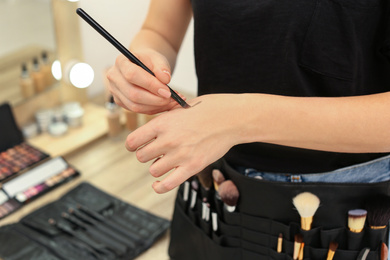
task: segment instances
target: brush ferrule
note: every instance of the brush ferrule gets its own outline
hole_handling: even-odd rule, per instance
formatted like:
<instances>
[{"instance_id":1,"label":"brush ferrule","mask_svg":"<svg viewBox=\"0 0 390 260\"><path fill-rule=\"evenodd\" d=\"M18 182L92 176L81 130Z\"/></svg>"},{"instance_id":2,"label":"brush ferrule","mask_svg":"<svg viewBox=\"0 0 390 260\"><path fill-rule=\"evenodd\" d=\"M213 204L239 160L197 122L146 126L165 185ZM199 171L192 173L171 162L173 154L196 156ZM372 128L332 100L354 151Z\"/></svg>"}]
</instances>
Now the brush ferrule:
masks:
<instances>
[{"instance_id":1,"label":"brush ferrule","mask_svg":"<svg viewBox=\"0 0 390 260\"><path fill-rule=\"evenodd\" d=\"M350 228L350 231L354 233L358 233L362 232L363 228L360 229Z\"/></svg>"},{"instance_id":2,"label":"brush ferrule","mask_svg":"<svg viewBox=\"0 0 390 260\"><path fill-rule=\"evenodd\" d=\"M312 215L311 217L301 217L301 228L306 231L310 230L311 228L312 223L313 219Z\"/></svg>"},{"instance_id":3,"label":"brush ferrule","mask_svg":"<svg viewBox=\"0 0 390 260\"><path fill-rule=\"evenodd\" d=\"M377 229L382 229L386 228L386 225L382 226L370 226L370 229L379 230Z\"/></svg>"}]
</instances>

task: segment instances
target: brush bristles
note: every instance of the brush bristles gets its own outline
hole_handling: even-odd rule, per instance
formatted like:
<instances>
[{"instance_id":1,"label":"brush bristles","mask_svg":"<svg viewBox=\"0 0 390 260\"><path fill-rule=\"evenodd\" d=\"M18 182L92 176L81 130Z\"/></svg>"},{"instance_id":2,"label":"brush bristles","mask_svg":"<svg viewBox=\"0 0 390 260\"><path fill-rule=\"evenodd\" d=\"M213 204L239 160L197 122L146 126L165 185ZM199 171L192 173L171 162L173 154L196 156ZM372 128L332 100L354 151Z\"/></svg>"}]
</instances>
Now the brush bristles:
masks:
<instances>
[{"instance_id":1,"label":"brush bristles","mask_svg":"<svg viewBox=\"0 0 390 260\"><path fill-rule=\"evenodd\" d=\"M236 206L239 196L239 192L236 186L231 180L227 180L227 181L222 182L219 188L218 192L220 196L222 201L227 205L230 206Z\"/></svg>"},{"instance_id":2,"label":"brush bristles","mask_svg":"<svg viewBox=\"0 0 390 260\"><path fill-rule=\"evenodd\" d=\"M300 194L293 198L293 203L296 208L298 211L300 216L305 218L309 217L313 217L320 204L320 202L319 198L315 195L311 193L307 192L304 192Z\"/></svg>"},{"instance_id":3,"label":"brush bristles","mask_svg":"<svg viewBox=\"0 0 390 260\"><path fill-rule=\"evenodd\" d=\"M311 193L307 192L304 192L300 194L293 198L293 203L301 217L301 228L304 230L310 230L313 218L314 215L318 208L320 204L320 202L319 198L315 195Z\"/></svg>"},{"instance_id":4,"label":"brush bristles","mask_svg":"<svg viewBox=\"0 0 390 260\"><path fill-rule=\"evenodd\" d=\"M360 233L363 229L365 224L367 213L367 211L363 209L356 209L348 211L348 226L350 230L351 231L355 233Z\"/></svg>"},{"instance_id":5,"label":"brush bristles","mask_svg":"<svg viewBox=\"0 0 390 260\"><path fill-rule=\"evenodd\" d=\"M372 229L377 229L384 228L388 225L390 217L390 198L387 196L383 195L379 195L375 197L374 197L367 203L366 207L368 212L367 217L367 221L369 225Z\"/></svg>"},{"instance_id":6,"label":"brush bristles","mask_svg":"<svg viewBox=\"0 0 390 260\"><path fill-rule=\"evenodd\" d=\"M220 183L221 184L224 180L225 182L225 178L222 173L222 172L216 169L215 168L212 172L213 181L215 190L218 191Z\"/></svg>"},{"instance_id":7,"label":"brush bristles","mask_svg":"<svg viewBox=\"0 0 390 260\"><path fill-rule=\"evenodd\" d=\"M388 248L386 244L384 243L382 243L381 246L381 260L387 260L388 258Z\"/></svg>"},{"instance_id":8,"label":"brush bristles","mask_svg":"<svg viewBox=\"0 0 390 260\"><path fill-rule=\"evenodd\" d=\"M208 166L197 174L198 179L201 185L207 190L208 190L212 187L213 183L212 176L212 171L211 166Z\"/></svg>"}]
</instances>

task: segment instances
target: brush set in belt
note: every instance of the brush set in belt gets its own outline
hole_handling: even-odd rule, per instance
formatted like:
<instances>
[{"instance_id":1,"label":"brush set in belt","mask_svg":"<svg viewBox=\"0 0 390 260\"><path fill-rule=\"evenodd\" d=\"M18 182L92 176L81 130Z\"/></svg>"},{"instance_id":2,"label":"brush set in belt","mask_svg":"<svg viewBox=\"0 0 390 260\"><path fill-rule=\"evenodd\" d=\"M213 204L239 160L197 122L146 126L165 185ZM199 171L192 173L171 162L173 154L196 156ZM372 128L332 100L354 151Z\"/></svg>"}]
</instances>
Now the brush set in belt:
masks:
<instances>
[{"instance_id":1,"label":"brush set in belt","mask_svg":"<svg viewBox=\"0 0 390 260\"><path fill-rule=\"evenodd\" d=\"M40 260L57 259L108 260L133 259L151 246L169 227L169 221L151 214L118 199L106 193L87 183L82 183L55 202L50 203L26 216L17 223L0 227L0 259L35 259Z\"/></svg>"},{"instance_id":2,"label":"brush set in belt","mask_svg":"<svg viewBox=\"0 0 390 260\"><path fill-rule=\"evenodd\" d=\"M169 252L170 258L176 260L221 259L244 260L259 259L293 260L297 259L324 260L360 260L387 259L388 225L390 214L390 182L372 183L288 183L272 182L243 176L228 165L224 160L220 160L181 185L177 195L174 214L171 226L171 237Z\"/></svg>"}]
</instances>

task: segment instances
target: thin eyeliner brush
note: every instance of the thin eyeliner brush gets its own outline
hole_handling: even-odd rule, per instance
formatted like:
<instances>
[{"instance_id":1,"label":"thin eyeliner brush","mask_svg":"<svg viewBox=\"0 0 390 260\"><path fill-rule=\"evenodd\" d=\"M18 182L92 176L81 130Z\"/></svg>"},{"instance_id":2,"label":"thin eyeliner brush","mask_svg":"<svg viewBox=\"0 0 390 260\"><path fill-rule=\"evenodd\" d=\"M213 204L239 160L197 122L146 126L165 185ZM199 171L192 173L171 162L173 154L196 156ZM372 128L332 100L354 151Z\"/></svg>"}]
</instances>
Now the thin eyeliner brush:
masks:
<instances>
[{"instance_id":1,"label":"thin eyeliner brush","mask_svg":"<svg viewBox=\"0 0 390 260\"><path fill-rule=\"evenodd\" d=\"M137 65L141 67L149 73L154 76L156 75L146 66L138 59L126 48L109 33L99 24L82 9L78 8L75 12L82 18L92 27L99 33L115 47L126 57L132 62ZM190 106L174 91L167 85L171 93L171 97L181 106L184 108L189 108Z\"/></svg>"}]
</instances>

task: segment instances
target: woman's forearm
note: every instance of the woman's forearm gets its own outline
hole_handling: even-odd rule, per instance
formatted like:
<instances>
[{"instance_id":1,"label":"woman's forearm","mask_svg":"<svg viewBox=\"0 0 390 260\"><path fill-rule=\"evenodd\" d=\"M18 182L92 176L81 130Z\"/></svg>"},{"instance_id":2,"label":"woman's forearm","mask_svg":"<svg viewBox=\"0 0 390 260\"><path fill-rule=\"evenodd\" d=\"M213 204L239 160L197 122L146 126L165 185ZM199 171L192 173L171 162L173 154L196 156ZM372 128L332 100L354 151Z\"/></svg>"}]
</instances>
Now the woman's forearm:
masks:
<instances>
[{"instance_id":1,"label":"woman's forearm","mask_svg":"<svg viewBox=\"0 0 390 260\"><path fill-rule=\"evenodd\" d=\"M328 151L357 153L366 152L390 152L390 93L383 93L373 95L350 97L324 98L310 97L291 97L257 94L244 94L240 97L245 100L245 108L239 113L246 115L241 126L247 130L242 136L241 143L256 142L263 142L296 147Z\"/></svg>"}]
</instances>

